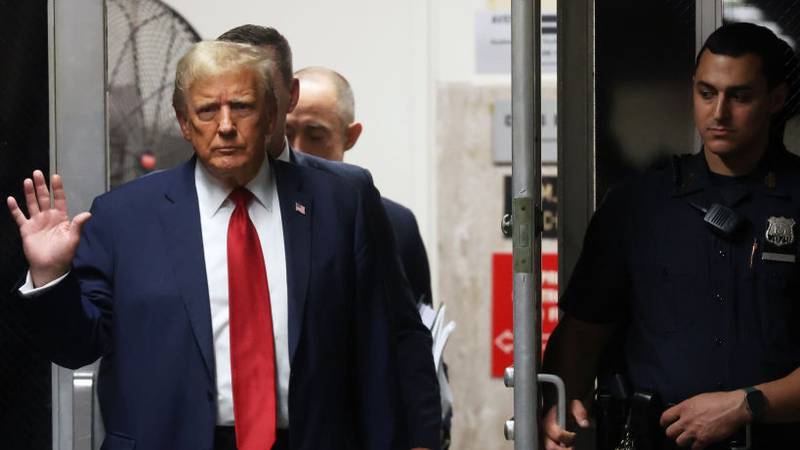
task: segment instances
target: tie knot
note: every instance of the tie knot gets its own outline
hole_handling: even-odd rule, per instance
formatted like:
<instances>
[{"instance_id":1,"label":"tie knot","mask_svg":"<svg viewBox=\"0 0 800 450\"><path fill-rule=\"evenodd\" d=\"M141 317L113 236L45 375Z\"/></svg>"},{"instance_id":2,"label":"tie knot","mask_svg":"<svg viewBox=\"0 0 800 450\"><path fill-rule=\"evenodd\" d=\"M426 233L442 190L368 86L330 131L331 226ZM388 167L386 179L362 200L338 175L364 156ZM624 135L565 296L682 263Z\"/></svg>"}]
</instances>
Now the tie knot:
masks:
<instances>
[{"instance_id":1,"label":"tie knot","mask_svg":"<svg viewBox=\"0 0 800 450\"><path fill-rule=\"evenodd\" d=\"M254 195L247 189L243 187L238 187L233 190L229 196L229 199L234 202L234 203L237 208L241 207L246 208L249 201Z\"/></svg>"}]
</instances>

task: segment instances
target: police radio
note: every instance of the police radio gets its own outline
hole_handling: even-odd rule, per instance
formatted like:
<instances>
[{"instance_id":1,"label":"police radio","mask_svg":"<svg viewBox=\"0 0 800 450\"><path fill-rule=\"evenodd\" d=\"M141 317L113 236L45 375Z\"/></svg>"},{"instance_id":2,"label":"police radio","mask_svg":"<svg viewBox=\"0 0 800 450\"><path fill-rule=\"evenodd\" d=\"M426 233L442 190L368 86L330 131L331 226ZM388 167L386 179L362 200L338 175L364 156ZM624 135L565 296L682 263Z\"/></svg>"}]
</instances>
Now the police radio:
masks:
<instances>
[{"instance_id":1,"label":"police radio","mask_svg":"<svg viewBox=\"0 0 800 450\"><path fill-rule=\"evenodd\" d=\"M690 201L689 204L700 212L704 214L704 222L715 232L727 239L732 239L735 233L746 223L746 219L741 215L732 209L721 204L717 203L713 203L709 208L705 208Z\"/></svg>"}]
</instances>

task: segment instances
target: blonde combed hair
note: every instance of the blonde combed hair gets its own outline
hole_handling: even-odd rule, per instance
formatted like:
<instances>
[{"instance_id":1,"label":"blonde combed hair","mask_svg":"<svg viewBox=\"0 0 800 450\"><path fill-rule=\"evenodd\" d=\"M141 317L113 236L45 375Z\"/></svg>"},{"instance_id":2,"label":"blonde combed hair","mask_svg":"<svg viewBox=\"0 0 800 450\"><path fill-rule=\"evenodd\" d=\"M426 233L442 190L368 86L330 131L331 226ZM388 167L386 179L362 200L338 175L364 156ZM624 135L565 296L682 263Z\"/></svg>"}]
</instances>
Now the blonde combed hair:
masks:
<instances>
[{"instance_id":1,"label":"blonde combed hair","mask_svg":"<svg viewBox=\"0 0 800 450\"><path fill-rule=\"evenodd\" d=\"M176 67L176 72L173 95L173 105L176 110L185 112L186 104L186 97L193 84L201 79L218 76L243 70L253 70L258 76L259 88L264 96L270 109L274 109L276 102L272 79L270 74L274 67L273 63L265 52L253 45L221 41L202 41L193 45L179 61Z\"/></svg>"}]
</instances>

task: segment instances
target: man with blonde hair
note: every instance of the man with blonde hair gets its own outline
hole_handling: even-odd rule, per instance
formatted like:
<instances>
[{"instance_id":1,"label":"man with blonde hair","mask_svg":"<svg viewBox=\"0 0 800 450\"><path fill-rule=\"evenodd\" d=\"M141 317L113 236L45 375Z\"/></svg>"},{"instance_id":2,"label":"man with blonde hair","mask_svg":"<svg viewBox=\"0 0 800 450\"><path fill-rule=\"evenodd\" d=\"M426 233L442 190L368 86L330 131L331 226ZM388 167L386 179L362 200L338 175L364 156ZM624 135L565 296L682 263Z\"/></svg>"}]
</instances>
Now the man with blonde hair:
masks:
<instances>
[{"instance_id":1,"label":"man with blonde hair","mask_svg":"<svg viewBox=\"0 0 800 450\"><path fill-rule=\"evenodd\" d=\"M27 217L12 196L6 202L19 227L30 268L25 285L20 288L21 301L35 317L42 347L53 363L78 369L101 358L97 389L107 435L102 448L155 450L388 449L380 432L389 420L386 387L388 342L385 303L369 286L373 247L365 235L361 203L353 188L332 175L266 157L266 145L275 126L275 102L270 64L263 52L252 46L222 42L201 42L192 47L178 65L173 103L183 136L192 144L196 155L181 166L138 179L95 199L90 212L68 219L64 188L58 174L52 177L50 190L40 170L24 181Z\"/></svg>"}]
</instances>

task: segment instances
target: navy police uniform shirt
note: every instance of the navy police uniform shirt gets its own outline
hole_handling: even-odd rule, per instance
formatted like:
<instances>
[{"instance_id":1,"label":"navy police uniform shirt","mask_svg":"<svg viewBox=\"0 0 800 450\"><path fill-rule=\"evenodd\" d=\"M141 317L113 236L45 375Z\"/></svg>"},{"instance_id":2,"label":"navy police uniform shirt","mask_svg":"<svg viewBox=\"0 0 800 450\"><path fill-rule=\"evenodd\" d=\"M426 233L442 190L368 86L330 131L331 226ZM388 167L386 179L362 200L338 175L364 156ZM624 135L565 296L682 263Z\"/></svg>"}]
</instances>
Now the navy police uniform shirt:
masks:
<instances>
[{"instance_id":1,"label":"navy police uniform shirt","mask_svg":"<svg viewBox=\"0 0 800 450\"><path fill-rule=\"evenodd\" d=\"M752 175L737 178L714 175L709 170L702 152L677 158L673 166L650 171L611 191L591 220L582 253L559 306L576 319L594 323L624 323L624 363L633 388L658 392L665 404L673 404L704 392L733 390L780 378L800 366L800 283L797 226L800 221L800 159L782 148L769 151ZM702 210L716 203L731 207L745 220L736 234L728 238L714 232L704 221Z\"/></svg>"}]
</instances>

